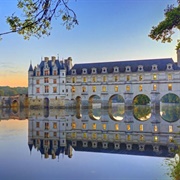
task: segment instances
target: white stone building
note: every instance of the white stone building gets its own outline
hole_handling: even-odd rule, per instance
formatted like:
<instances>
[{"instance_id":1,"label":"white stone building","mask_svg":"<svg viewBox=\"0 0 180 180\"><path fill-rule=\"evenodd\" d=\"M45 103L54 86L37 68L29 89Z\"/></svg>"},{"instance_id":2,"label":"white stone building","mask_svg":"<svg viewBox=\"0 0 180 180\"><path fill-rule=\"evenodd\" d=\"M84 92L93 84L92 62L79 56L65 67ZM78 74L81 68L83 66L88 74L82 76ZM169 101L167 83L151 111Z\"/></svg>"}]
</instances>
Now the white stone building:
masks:
<instances>
[{"instance_id":1,"label":"white stone building","mask_svg":"<svg viewBox=\"0 0 180 180\"><path fill-rule=\"evenodd\" d=\"M85 108L90 106L95 96L96 98L96 102L100 103L102 107L106 107L111 106L112 98L117 95L120 95L124 101L126 107L133 106L133 101L136 96L143 94L149 97L151 106L158 107L161 99L164 95L171 93L175 94L180 98L180 49L177 52L177 63L170 58L156 59L125 61L104 62L92 63L73 64L71 57L63 61L59 61L53 56L50 61L47 57L34 68L30 65L28 73L28 94L30 107L71 107L80 106Z\"/></svg>"}]
</instances>

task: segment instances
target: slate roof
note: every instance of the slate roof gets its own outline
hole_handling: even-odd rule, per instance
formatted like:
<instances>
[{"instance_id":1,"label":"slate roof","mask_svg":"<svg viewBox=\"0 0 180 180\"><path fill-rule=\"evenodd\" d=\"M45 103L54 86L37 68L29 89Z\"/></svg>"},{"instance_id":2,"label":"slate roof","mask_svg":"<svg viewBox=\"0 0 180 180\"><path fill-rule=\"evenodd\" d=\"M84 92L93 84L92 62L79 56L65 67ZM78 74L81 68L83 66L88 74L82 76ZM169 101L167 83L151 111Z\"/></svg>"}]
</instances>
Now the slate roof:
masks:
<instances>
[{"instance_id":1,"label":"slate roof","mask_svg":"<svg viewBox=\"0 0 180 180\"><path fill-rule=\"evenodd\" d=\"M87 73L90 74L91 74L92 67L97 69L97 74L99 74L102 72L102 68L105 67L107 67L107 72L109 73L113 73L114 67L118 67L119 68L119 72L125 72L126 65L131 67L131 72L135 72L138 70L138 66L141 65L143 66L143 70L146 71L151 71L152 69L152 65L157 65L157 70L160 71L165 71L167 66L167 64L172 64L174 70L180 70L180 66L179 68L176 63L175 64L172 58L164 58L162 59L154 59L140 60L122 61L105 62L89 63L75 64L71 70L67 73L70 75L72 74L72 69L74 69L76 70L76 74L82 74L82 69L85 68L87 69Z\"/></svg>"},{"instance_id":2,"label":"slate roof","mask_svg":"<svg viewBox=\"0 0 180 180\"><path fill-rule=\"evenodd\" d=\"M28 72L29 71L33 71L33 69L32 64L30 64Z\"/></svg>"},{"instance_id":3,"label":"slate roof","mask_svg":"<svg viewBox=\"0 0 180 180\"><path fill-rule=\"evenodd\" d=\"M59 61L60 60L55 60L54 64L53 65L53 60L48 60L48 62L47 63L50 71L50 75L52 75L53 69L55 65L56 65L58 73L57 73L59 76L60 70L65 69L64 64ZM43 71L45 66L45 61L40 61L42 62L38 65L39 66L35 68L34 71L34 76L36 74L37 68L39 68L41 73L41 77L43 75Z\"/></svg>"}]
</instances>

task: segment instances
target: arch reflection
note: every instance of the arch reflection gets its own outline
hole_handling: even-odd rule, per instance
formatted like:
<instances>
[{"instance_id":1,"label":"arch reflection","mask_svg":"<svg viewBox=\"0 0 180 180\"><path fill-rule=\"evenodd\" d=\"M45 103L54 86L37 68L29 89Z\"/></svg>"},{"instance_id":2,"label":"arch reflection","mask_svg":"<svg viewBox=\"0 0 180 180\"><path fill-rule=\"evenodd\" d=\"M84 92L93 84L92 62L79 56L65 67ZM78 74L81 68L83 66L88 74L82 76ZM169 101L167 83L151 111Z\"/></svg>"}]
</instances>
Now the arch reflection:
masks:
<instances>
[{"instance_id":1,"label":"arch reflection","mask_svg":"<svg viewBox=\"0 0 180 180\"><path fill-rule=\"evenodd\" d=\"M136 119L141 121L145 121L151 118L151 107L149 106L134 106L133 110L133 114Z\"/></svg>"},{"instance_id":2,"label":"arch reflection","mask_svg":"<svg viewBox=\"0 0 180 180\"><path fill-rule=\"evenodd\" d=\"M89 109L89 115L90 119L95 120L100 120L101 116L101 108L92 108L94 109Z\"/></svg>"},{"instance_id":3,"label":"arch reflection","mask_svg":"<svg viewBox=\"0 0 180 180\"><path fill-rule=\"evenodd\" d=\"M160 115L162 118L163 119L166 121L170 122L174 122L180 119L180 105L173 105L163 104L162 106L161 104L160 111Z\"/></svg>"},{"instance_id":4,"label":"arch reflection","mask_svg":"<svg viewBox=\"0 0 180 180\"><path fill-rule=\"evenodd\" d=\"M115 106L114 106L110 108L109 109L108 114L109 112L109 117L113 120L119 121L123 120L125 112L125 108L123 104Z\"/></svg>"}]
</instances>

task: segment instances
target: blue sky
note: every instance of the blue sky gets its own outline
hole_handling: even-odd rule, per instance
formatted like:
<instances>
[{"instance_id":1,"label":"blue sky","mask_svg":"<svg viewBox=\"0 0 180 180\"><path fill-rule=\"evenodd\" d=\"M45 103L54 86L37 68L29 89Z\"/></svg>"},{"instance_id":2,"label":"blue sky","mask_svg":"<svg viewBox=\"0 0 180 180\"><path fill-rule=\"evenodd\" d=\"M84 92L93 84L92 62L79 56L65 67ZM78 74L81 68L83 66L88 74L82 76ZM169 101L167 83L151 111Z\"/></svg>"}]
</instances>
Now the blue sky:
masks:
<instances>
[{"instance_id":1,"label":"blue sky","mask_svg":"<svg viewBox=\"0 0 180 180\"><path fill-rule=\"evenodd\" d=\"M41 61L41 57L59 55L60 59L69 57L70 55L73 59L73 63L110 61L123 60L149 59L154 58L172 57L176 62L176 53L175 48L179 33L174 34L172 43L165 44L151 40L148 36L152 26L157 25L164 17L163 13L168 4L176 4L176 0L76 0L70 0L70 6L76 13L80 24L68 32L62 25L62 21L58 20L53 21L53 28L50 36L39 39L33 37L29 41L25 41L20 35L14 34L3 36L3 40L0 43L0 52L1 56L0 61L0 85L21 86L27 86L27 71L31 60L34 66L36 65ZM0 5L0 20L1 24L0 28L0 32L8 31L8 27L5 22L5 17L15 12L20 13L16 6L16 0L1 0Z\"/></svg>"}]
</instances>

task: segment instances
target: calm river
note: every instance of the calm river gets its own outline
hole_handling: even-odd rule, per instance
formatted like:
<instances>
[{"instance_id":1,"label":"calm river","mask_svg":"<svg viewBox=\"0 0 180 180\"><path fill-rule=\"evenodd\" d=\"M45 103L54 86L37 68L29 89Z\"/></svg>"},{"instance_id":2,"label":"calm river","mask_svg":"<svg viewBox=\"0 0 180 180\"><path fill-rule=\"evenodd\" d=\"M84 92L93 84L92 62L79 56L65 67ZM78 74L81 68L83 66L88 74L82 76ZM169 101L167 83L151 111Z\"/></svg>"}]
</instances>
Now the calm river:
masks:
<instances>
[{"instance_id":1,"label":"calm river","mask_svg":"<svg viewBox=\"0 0 180 180\"><path fill-rule=\"evenodd\" d=\"M175 157L172 151L175 147L173 141L178 139L177 134L180 123L179 116L180 109L165 107L159 111L152 110L148 107L136 107L132 110L125 110L120 106L109 109L98 109L98 108L87 110L64 110L54 109L30 110L26 109L22 110L15 109L11 110L5 109L0 109L0 179L3 180L57 180L136 180L167 180L171 179L167 174L170 170L165 163L165 159Z\"/></svg>"}]
</instances>

